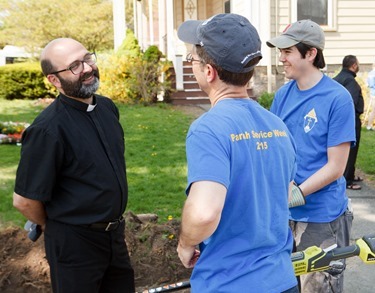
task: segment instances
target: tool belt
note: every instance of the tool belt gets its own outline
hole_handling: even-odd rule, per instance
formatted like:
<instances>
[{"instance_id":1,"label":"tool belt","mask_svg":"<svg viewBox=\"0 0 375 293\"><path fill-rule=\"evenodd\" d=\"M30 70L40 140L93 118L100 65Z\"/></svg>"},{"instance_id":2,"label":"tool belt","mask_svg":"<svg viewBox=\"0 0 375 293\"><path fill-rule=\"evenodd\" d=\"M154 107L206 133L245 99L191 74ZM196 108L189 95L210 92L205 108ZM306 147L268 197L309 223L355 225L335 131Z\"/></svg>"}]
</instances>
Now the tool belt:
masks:
<instances>
[{"instance_id":1,"label":"tool belt","mask_svg":"<svg viewBox=\"0 0 375 293\"><path fill-rule=\"evenodd\" d=\"M99 222L91 224L85 225L81 225L83 226L90 229L100 231L112 231L117 229L124 220L123 216L122 215L119 219L107 222Z\"/></svg>"}]
</instances>

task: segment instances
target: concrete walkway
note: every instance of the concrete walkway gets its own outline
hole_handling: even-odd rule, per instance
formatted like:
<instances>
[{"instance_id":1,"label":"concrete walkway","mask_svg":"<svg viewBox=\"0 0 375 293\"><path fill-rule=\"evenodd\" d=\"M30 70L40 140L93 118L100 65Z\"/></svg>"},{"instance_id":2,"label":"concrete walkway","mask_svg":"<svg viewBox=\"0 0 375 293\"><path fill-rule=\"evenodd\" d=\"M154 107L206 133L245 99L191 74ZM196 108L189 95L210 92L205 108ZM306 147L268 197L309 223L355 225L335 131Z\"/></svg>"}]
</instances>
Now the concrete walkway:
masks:
<instances>
[{"instance_id":1,"label":"concrete walkway","mask_svg":"<svg viewBox=\"0 0 375 293\"><path fill-rule=\"evenodd\" d=\"M361 237L367 235L375 234L375 190L372 189L363 182L358 182L362 186L362 190L347 190L348 196L351 200L354 211L354 219L352 229L352 242ZM358 257L347 258L347 268L345 272L344 287L346 293L375 293L375 264L370 265L366 264Z\"/></svg>"}]
</instances>

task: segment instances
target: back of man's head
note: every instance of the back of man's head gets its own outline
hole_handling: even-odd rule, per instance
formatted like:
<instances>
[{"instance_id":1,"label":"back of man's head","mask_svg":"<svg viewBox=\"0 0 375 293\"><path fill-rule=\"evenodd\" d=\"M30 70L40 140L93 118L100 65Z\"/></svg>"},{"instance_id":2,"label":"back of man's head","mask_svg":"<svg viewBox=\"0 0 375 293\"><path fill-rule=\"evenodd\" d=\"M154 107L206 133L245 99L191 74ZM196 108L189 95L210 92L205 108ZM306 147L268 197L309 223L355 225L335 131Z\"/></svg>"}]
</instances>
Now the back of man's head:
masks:
<instances>
[{"instance_id":1,"label":"back of man's head","mask_svg":"<svg viewBox=\"0 0 375 293\"><path fill-rule=\"evenodd\" d=\"M187 43L199 46L209 55L214 62L216 66L232 73L246 73L252 71L262 57L261 50L261 42L257 31L253 25L242 15L230 14L218 14L204 21L198 20L189 20L182 23L178 30L178 37L183 41ZM258 62L248 67L249 62L257 57Z\"/></svg>"},{"instance_id":2,"label":"back of man's head","mask_svg":"<svg viewBox=\"0 0 375 293\"><path fill-rule=\"evenodd\" d=\"M342 67L346 69L348 69L353 65L357 63L357 57L353 55L348 55L344 57L342 63Z\"/></svg>"}]
</instances>

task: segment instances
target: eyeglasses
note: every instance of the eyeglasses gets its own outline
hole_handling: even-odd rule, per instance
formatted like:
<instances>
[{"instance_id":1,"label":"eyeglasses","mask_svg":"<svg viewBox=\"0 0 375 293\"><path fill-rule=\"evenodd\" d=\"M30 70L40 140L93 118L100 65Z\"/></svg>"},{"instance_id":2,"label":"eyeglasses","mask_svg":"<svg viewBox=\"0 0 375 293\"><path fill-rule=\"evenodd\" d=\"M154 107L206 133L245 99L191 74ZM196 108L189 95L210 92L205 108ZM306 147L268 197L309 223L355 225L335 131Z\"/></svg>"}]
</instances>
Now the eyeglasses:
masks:
<instances>
[{"instance_id":1,"label":"eyeglasses","mask_svg":"<svg viewBox=\"0 0 375 293\"><path fill-rule=\"evenodd\" d=\"M89 53L85 55L83 60L78 60L73 62L68 68L50 73L51 74L57 74L66 71L70 71L75 75L77 75L83 72L84 68L84 63L88 64L90 66L94 65L96 62L97 61L95 53Z\"/></svg>"},{"instance_id":2,"label":"eyeglasses","mask_svg":"<svg viewBox=\"0 0 375 293\"><path fill-rule=\"evenodd\" d=\"M196 59L195 60L190 52L186 57L186 61L190 63L194 61L198 62L202 62L202 60Z\"/></svg>"}]
</instances>

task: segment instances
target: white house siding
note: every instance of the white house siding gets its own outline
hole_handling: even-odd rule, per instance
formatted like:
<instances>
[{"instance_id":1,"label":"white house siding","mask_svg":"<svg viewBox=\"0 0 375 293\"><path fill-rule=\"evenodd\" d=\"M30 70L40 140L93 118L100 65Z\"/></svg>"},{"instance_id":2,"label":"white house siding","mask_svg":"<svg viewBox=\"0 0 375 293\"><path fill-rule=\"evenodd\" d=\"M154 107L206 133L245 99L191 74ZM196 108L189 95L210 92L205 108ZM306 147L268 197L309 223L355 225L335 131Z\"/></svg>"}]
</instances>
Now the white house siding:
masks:
<instances>
[{"instance_id":1,"label":"white house siding","mask_svg":"<svg viewBox=\"0 0 375 293\"><path fill-rule=\"evenodd\" d=\"M325 53L327 64L341 64L342 59L344 56L349 54L356 55L360 63L365 64L370 64L374 62L375 52L375 1L371 0L338 0L337 5L337 32L326 32L326 46Z\"/></svg>"},{"instance_id":2,"label":"white house siding","mask_svg":"<svg viewBox=\"0 0 375 293\"><path fill-rule=\"evenodd\" d=\"M324 54L327 65L327 72L331 74L336 71L341 66L342 59L345 55L352 54L357 56L361 64L361 71L366 72L375 60L375 0L331 0L335 3L333 13L334 17L333 26L325 29L326 41L326 46ZM262 49L264 57L259 65L255 78L260 78L261 83L263 83L262 88L259 92L263 91L266 78L271 80L272 89L277 88L282 81L281 77L282 67L278 60L278 51L274 49L270 50L265 43L270 38L280 34L284 30L288 24L295 21L294 9L293 4L297 0L231 0L231 6L232 12L243 15L248 18L258 30L263 44ZM197 11L198 19L205 19L215 14L224 12L224 0L197 0ZM174 8L175 30L184 20L184 5L189 0L173 0ZM266 87L270 92L270 83ZM277 67L278 71L275 70L275 64ZM254 83L258 84L259 80Z\"/></svg>"},{"instance_id":3,"label":"white house siding","mask_svg":"<svg viewBox=\"0 0 375 293\"><path fill-rule=\"evenodd\" d=\"M336 67L341 64L342 60L345 55L352 54L357 56L361 64L370 64L374 61L375 55L375 0L334 0L336 3L336 11L334 11L334 21L335 25L333 29L329 28L325 29L326 43L324 54L326 62L328 66L328 71L330 66ZM278 35L282 32L289 23L295 21L292 17L292 0L271 0L271 11L272 15L275 19L271 20L271 37ZM276 50L272 54L272 65L277 64Z\"/></svg>"}]
</instances>

